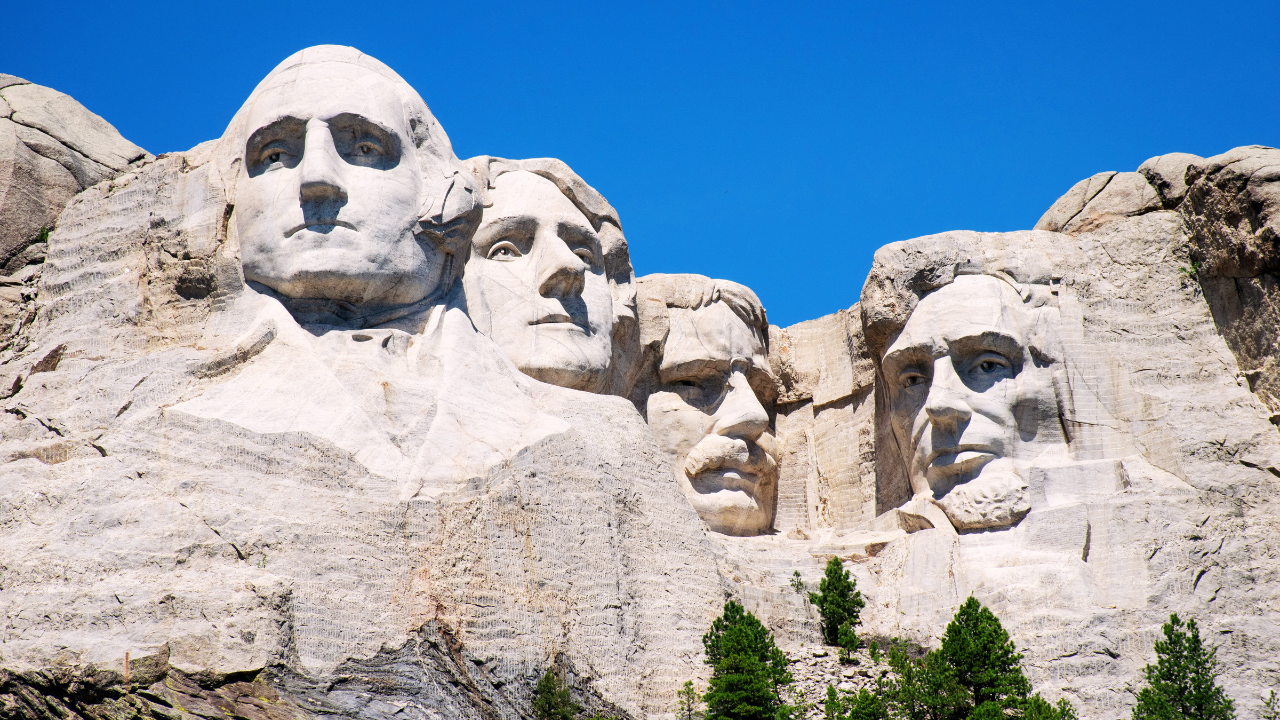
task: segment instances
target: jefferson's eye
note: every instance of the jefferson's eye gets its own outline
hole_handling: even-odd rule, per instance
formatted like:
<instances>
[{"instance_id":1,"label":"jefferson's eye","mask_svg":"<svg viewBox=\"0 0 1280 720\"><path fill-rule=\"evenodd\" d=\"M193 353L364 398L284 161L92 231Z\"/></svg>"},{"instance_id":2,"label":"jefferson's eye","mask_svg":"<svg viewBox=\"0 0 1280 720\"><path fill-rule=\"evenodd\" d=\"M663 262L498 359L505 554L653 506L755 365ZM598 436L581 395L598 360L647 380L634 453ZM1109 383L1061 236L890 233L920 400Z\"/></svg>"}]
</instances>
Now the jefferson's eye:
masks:
<instances>
[{"instance_id":1,"label":"jefferson's eye","mask_svg":"<svg viewBox=\"0 0 1280 720\"><path fill-rule=\"evenodd\" d=\"M510 261L523 256L514 244L509 241L501 241L490 248L486 259L504 261Z\"/></svg>"},{"instance_id":2,"label":"jefferson's eye","mask_svg":"<svg viewBox=\"0 0 1280 720\"><path fill-rule=\"evenodd\" d=\"M576 255L589 265L595 264L595 254L588 248L579 248L574 251L575 255Z\"/></svg>"},{"instance_id":3,"label":"jefferson's eye","mask_svg":"<svg viewBox=\"0 0 1280 720\"><path fill-rule=\"evenodd\" d=\"M272 163L280 162L282 154L279 152L273 152L267 156L268 161Z\"/></svg>"},{"instance_id":4,"label":"jefferson's eye","mask_svg":"<svg viewBox=\"0 0 1280 720\"><path fill-rule=\"evenodd\" d=\"M360 142L356 148L356 153L363 156L372 156L381 155L382 153L380 148L372 143L368 142Z\"/></svg>"}]
</instances>

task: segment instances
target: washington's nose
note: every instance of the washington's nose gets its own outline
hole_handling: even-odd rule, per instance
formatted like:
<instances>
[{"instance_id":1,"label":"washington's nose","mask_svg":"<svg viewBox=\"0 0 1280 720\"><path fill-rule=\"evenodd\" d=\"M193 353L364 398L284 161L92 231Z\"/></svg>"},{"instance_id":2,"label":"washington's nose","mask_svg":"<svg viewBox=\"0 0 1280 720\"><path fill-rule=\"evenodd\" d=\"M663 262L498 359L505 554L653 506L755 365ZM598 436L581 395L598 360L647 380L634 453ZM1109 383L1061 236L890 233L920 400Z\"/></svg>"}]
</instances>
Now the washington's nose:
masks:
<instances>
[{"instance_id":1,"label":"washington's nose","mask_svg":"<svg viewBox=\"0 0 1280 720\"><path fill-rule=\"evenodd\" d=\"M585 283L586 264L567 245L557 234L549 233L547 237L538 238L542 247L539 269L541 275L538 286L540 295L550 298L566 298L577 297L582 294Z\"/></svg>"},{"instance_id":2,"label":"washington's nose","mask_svg":"<svg viewBox=\"0 0 1280 720\"><path fill-rule=\"evenodd\" d=\"M728 381L729 388L715 415L716 421L712 431L720 435L743 438L754 442L768 427L768 415L742 371L736 370L730 374Z\"/></svg>"},{"instance_id":3,"label":"washington's nose","mask_svg":"<svg viewBox=\"0 0 1280 720\"><path fill-rule=\"evenodd\" d=\"M342 160L338 155L327 123L313 118L306 125L303 156L301 160L300 199L303 203L312 202L343 201L348 197L342 178L341 168Z\"/></svg>"},{"instance_id":4,"label":"washington's nose","mask_svg":"<svg viewBox=\"0 0 1280 720\"><path fill-rule=\"evenodd\" d=\"M957 374L949 356L935 360L933 376L924 408L934 426L943 430L955 430L966 424L972 415L972 410L966 399L967 389Z\"/></svg>"}]
</instances>

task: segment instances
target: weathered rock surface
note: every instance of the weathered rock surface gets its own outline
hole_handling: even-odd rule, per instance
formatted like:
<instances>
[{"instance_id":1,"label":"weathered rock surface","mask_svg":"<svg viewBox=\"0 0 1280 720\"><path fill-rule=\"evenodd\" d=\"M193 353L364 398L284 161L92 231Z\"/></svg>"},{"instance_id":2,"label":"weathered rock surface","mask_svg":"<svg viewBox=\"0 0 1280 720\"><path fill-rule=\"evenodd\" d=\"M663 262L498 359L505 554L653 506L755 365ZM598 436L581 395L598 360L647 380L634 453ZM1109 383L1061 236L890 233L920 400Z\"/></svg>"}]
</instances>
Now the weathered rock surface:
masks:
<instances>
[{"instance_id":1,"label":"weathered rock surface","mask_svg":"<svg viewBox=\"0 0 1280 720\"><path fill-rule=\"evenodd\" d=\"M50 228L69 200L83 189L123 172L133 163L148 157L146 151L126 140L112 126L67 95L10 75L0 75L0 262L7 263L35 239L42 228Z\"/></svg>"},{"instance_id":2,"label":"weathered rock surface","mask_svg":"<svg viewBox=\"0 0 1280 720\"><path fill-rule=\"evenodd\" d=\"M0 217L67 196L48 243L12 245L0 284L10 334L0 356L0 713L13 717L516 718L527 715L534 681L557 667L585 707L621 717L668 717L680 683L706 679L700 638L726 597L736 597L771 627L792 659L805 702L818 703L825 685L869 686L883 670L863 654L848 667L817 651L818 617L791 581L815 587L830 556L845 558L867 601L860 635L935 644L955 609L970 593L994 610L1023 652L1030 680L1049 698L1068 697L1085 719L1126 715L1168 613L1195 617L1220 654L1224 685L1247 717L1261 689L1280 685L1280 474L1277 245L1280 157L1273 148L1243 147L1213 158L1161 155L1131 173L1102 173L1072 187L1030 232L947 232L881 247L858 302L849 309L787 328L768 327L758 297L739 285L689 275L646 279L633 300L624 242L585 210L575 239L518 237L486 260L535 259L508 268L529 308L553 297L571 322L595 262L615 281L576 311L590 318L608 303L621 321L638 301L638 332L613 333L608 357L643 357L649 376L628 399L538 382L519 370L510 351L475 329L462 280L451 274L387 314L327 296L295 298L245 279L242 226L286 256L281 240L237 215L250 182L287 183L292 170L330 175L297 183L273 212L302 212L318 184L356 204L424 182L424 208L395 206L440 249L461 244L483 202L423 103L404 138L429 173L379 187L371 159L319 167L288 157L298 137L350 155L340 136L291 126L258 156L255 176L241 165L252 102L222 140L155 160L53 91L0 75ZM706 524L677 481L691 463L730 489L776 482L775 507L758 491L753 508L773 525L708 532ZM254 97L324 76L399 81L385 66L350 49L312 48L283 63ZM319 236L345 227L339 214L296 226ZM582 386L627 395L627 382ZM381 137L369 153L386 153L401 139ZM353 271L340 290L365 282Z\"/></svg>"}]
</instances>

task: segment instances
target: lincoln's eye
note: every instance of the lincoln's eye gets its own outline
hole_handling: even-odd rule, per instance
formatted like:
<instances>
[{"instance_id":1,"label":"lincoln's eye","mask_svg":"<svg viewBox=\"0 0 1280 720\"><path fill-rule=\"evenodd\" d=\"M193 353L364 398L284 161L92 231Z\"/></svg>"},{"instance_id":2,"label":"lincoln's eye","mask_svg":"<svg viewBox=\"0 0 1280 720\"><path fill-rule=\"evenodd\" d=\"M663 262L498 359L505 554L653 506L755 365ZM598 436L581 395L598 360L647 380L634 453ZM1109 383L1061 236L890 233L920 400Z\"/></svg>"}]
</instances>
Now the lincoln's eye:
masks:
<instances>
[{"instance_id":1,"label":"lincoln's eye","mask_svg":"<svg viewBox=\"0 0 1280 720\"><path fill-rule=\"evenodd\" d=\"M691 387L695 388L699 385L693 381L689 380L676 380L673 384L677 386L686 387Z\"/></svg>"},{"instance_id":2,"label":"lincoln's eye","mask_svg":"<svg viewBox=\"0 0 1280 720\"><path fill-rule=\"evenodd\" d=\"M990 373L1002 368L1004 366L994 360L987 360L980 363L979 367L983 373Z\"/></svg>"}]
</instances>

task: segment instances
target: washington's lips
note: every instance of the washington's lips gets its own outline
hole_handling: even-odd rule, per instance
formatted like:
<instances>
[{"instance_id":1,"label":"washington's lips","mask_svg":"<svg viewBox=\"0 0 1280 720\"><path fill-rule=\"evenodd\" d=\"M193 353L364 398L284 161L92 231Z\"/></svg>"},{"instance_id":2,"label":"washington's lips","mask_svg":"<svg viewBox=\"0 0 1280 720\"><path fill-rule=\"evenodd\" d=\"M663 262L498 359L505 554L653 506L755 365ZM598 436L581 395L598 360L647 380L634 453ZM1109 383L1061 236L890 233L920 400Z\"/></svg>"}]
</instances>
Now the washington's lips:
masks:
<instances>
[{"instance_id":1,"label":"washington's lips","mask_svg":"<svg viewBox=\"0 0 1280 720\"><path fill-rule=\"evenodd\" d=\"M284 236L288 239L301 230L313 227L340 227L355 230L355 226L351 223L335 219L324 219L324 220L309 222L298 225L286 231Z\"/></svg>"}]
</instances>

